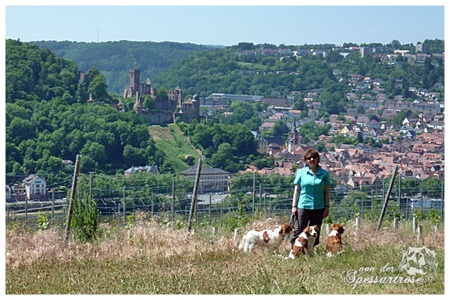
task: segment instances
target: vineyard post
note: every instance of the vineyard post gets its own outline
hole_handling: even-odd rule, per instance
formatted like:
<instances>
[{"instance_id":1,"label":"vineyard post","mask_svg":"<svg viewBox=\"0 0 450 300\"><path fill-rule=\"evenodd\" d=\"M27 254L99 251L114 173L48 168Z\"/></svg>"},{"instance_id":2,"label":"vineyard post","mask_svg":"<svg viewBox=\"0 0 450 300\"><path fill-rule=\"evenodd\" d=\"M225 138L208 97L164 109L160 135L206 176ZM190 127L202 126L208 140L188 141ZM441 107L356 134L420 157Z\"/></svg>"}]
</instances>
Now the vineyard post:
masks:
<instances>
[{"instance_id":1,"label":"vineyard post","mask_svg":"<svg viewBox=\"0 0 450 300\"><path fill-rule=\"evenodd\" d=\"M210 226L212 224L211 221L211 208L212 200L212 196L210 193L209 198L209 222Z\"/></svg>"},{"instance_id":2,"label":"vineyard post","mask_svg":"<svg viewBox=\"0 0 450 300\"><path fill-rule=\"evenodd\" d=\"M68 211L67 218L65 233L64 243L67 243L69 238L70 232L70 228L74 204L78 180L77 180L81 158L81 157L80 153L76 156L76 160L74 172L72 185L72 189L69 201L69 207Z\"/></svg>"},{"instance_id":3,"label":"vineyard post","mask_svg":"<svg viewBox=\"0 0 450 300\"><path fill-rule=\"evenodd\" d=\"M126 214L125 216L126 210L126 188L127 187L123 186L123 223L125 226L126 222Z\"/></svg>"},{"instance_id":4,"label":"vineyard post","mask_svg":"<svg viewBox=\"0 0 450 300\"><path fill-rule=\"evenodd\" d=\"M252 220L254 220L255 216L254 217L255 203L255 192L256 176L256 172L253 172L253 180L252 197Z\"/></svg>"},{"instance_id":5,"label":"vineyard post","mask_svg":"<svg viewBox=\"0 0 450 300\"><path fill-rule=\"evenodd\" d=\"M396 165L394 169L388 191L386 195L385 200L380 216L376 232L377 231L380 229L382 222L384 216L387 208L387 206L392 189L395 178L397 172L398 166Z\"/></svg>"},{"instance_id":6,"label":"vineyard post","mask_svg":"<svg viewBox=\"0 0 450 300\"><path fill-rule=\"evenodd\" d=\"M52 191L52 197L51 204L52 202L51 217L52 215L51 219L51 223L53 226L54 220L54 212L55 196L55 189L53 186Z\"/></svg>"},{"instance_id":7,"label":"vineyard post","mask_svg":"<svg viewBox=\"0 0 450 300\"><path fill-rule=\"evenodd\" d=\"M172 191L171 208L170 206L171 212L171 219L170 217L172 224L174 221L174 216L175 212L174 210L175 194L175 189L176 191L175 182L175 174L172 179Z\"/></svg>"},{"instance_id":8,"label":"vineyard post","mask_svg":"<svg viewBox=\"0 0 450 300\"><path fill-rule=\"evenodd\" d=\"M28 195L25 195L25 229L27 229L28 223Z\"/></svg>"},{"instance_id":9,"label":"vineyard post","mask_svg":"<svg viewBox=\"0 0 450 300\"><path fill-rule=\"evenodd\" d=\"M197 196L199 185L200 178L201 174L202 163L202 159L200 157L198 164L198 165L194 187L192 198L190 211L188 223L187 231L190 232L192 225L192 220L194 213L197 201Z\"/></svg>"}]
</instances>

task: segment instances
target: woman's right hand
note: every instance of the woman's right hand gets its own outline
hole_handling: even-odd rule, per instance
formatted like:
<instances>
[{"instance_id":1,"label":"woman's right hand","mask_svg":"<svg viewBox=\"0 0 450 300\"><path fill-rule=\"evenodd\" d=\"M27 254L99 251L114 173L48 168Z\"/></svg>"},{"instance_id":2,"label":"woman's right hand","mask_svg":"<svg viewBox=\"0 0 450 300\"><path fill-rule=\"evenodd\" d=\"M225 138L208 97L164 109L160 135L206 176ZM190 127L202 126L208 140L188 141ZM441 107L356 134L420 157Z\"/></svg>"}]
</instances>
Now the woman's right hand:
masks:
<instances>
[{"instance_id":1,"label":"woman's right hand","mask_svg":"<svg viewBox=\"0 0 450 300\"><path fill-rule=\"evenodd\" d=\"M297 211L298 211L297 207L292 207L292 215L295 215L293 216L297 215Z\"/></svg>"}]
</instances>

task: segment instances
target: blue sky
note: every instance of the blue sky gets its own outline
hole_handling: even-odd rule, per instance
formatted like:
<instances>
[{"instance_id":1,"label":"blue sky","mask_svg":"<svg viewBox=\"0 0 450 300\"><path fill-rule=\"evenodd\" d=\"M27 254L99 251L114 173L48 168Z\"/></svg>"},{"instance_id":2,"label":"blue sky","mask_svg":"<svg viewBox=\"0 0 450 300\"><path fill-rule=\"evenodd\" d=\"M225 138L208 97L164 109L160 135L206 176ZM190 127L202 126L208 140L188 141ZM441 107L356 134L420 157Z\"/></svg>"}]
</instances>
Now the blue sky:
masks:
<instances>
[{"instance_id":1,"label":"blue sky","mask_svg":"<svg viewBox=\"0 0 450 300\"><path fill-rule=\"evenodd\" d=\"M129 6L137 1L108 2L117 6L102 6L102 2L88 1L99 6L53 6L61 2L55 1L44 2L45 6L39 2L7 0L4 8L6 19L5 37L26 42L44 40L98 42L125 40L162 42L163 41L188 42L197 44L234 45L243 42L295 45L332 43L339 44L350 42L359 43L377 42L385 44L397 39L401 44L422 42L426 39L444 39L444 4L435 1L426 2L433 6L427 6L409 1L410 5L376 5L356 6L343 3L348 5L337 6L326 5L312 6L288 5L299 1L260 2L268 5L224 6L205 6L192 1L187 7L172 1L163 2L172 6ZM241 3L252 5L252 1L227 1L232 4ZM40 6L28 6L36 3ZM68 3L82 3L70 1ZM154 3L148 1L142 3Z\"/></svg>"}]
</instances>

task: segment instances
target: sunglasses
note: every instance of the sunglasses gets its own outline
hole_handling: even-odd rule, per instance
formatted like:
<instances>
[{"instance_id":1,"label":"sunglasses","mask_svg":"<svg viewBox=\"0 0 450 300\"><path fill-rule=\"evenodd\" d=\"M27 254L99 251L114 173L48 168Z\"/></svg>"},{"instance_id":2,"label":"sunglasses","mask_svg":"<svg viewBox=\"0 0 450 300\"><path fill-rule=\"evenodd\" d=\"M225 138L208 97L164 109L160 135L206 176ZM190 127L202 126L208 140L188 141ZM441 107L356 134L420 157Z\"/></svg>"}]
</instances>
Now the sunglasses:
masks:
<instances>
[{"instance_id":1,"label":"sunglasses","mask_svg":"<svg viewBox=\"0 0 450 300\"><path fill-rule=\"evenodd\" d=\"M318 158L318 156L317 155L313 155L313 156L306 157L306 160L309 160Z\"/></svg>"}]
</instances>

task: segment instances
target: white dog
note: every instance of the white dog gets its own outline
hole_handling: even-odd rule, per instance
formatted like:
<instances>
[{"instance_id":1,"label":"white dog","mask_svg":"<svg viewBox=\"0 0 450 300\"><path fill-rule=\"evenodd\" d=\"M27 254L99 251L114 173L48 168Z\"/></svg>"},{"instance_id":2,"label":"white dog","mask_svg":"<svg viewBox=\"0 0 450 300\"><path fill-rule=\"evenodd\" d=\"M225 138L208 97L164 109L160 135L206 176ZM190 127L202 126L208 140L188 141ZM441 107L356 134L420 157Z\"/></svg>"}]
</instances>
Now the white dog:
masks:
<instances>
[{"instance_id":1,"label":"white dog","mask_svg":"<svg viewBox=\"0 0 450 300\"><path fill-rule=\"evenodd\" d=\"M277 250L284 238L289 235L293 228L290 224L285 223L273 230L264 230L260 231L256 230L251 230L244 235L238 249L244 250L244 252L249 252L256 246L261 246L266 248L270 250Z\"/></svg>"}]
</instances>

